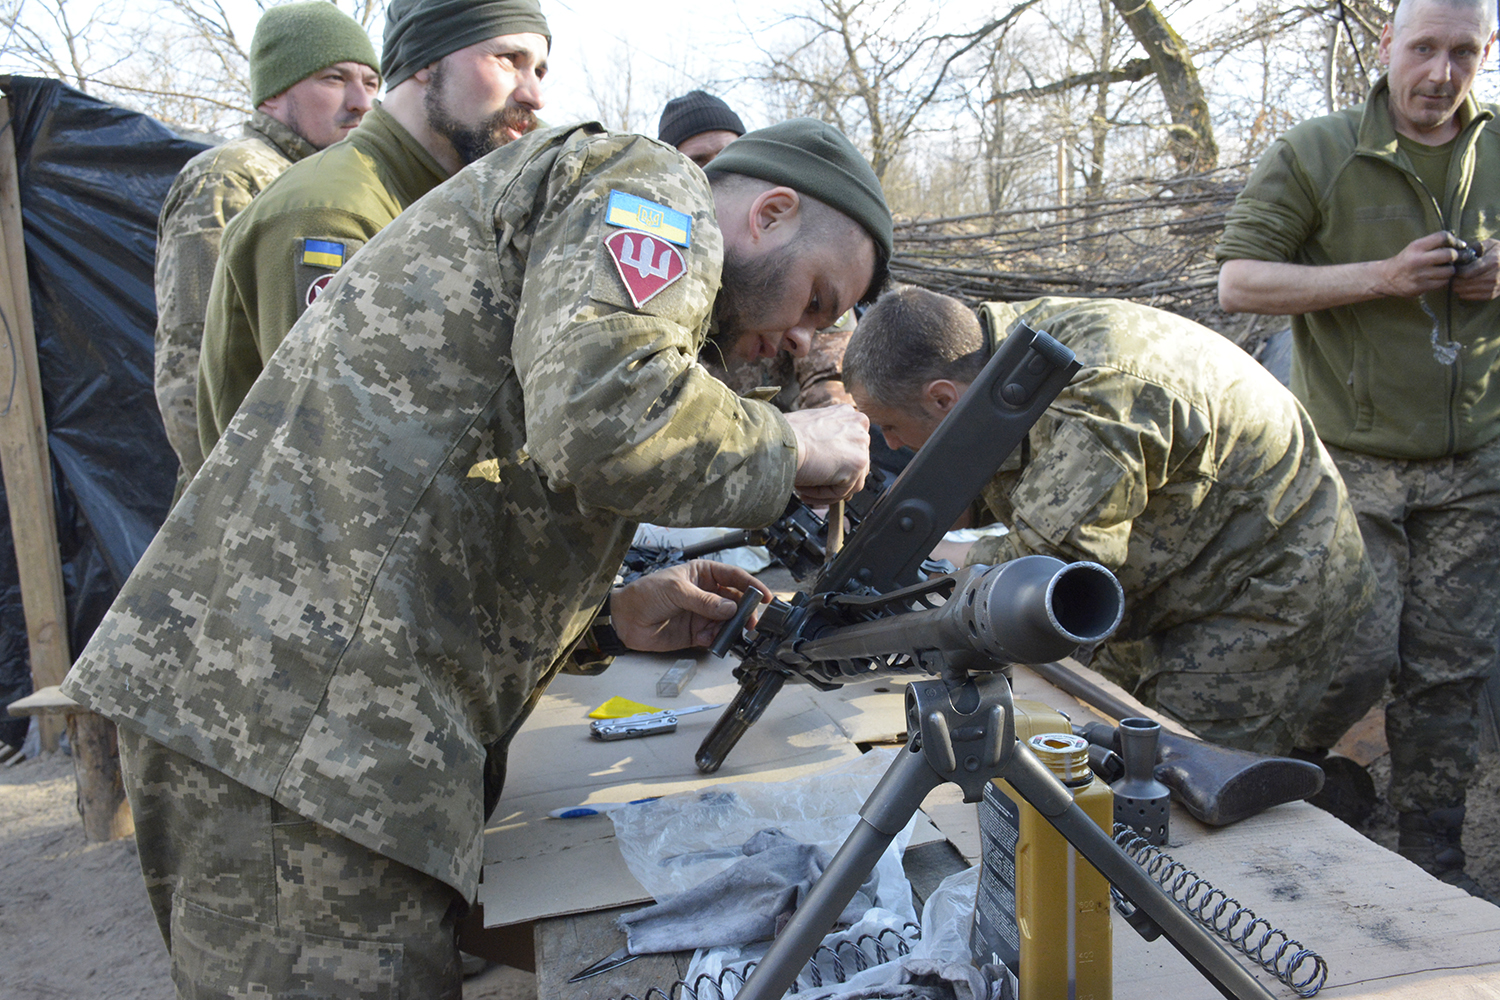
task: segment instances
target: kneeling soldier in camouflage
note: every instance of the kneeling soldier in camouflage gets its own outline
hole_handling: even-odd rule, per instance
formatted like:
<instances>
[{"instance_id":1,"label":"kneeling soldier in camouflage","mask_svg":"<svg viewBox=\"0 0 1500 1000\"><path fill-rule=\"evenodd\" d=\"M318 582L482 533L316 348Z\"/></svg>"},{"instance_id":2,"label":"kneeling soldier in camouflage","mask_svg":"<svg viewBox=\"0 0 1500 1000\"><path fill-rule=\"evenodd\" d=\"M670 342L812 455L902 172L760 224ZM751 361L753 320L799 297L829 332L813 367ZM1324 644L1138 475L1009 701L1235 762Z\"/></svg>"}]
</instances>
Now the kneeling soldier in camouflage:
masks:
<instances>
[{"instance_id":1,"label":"kneeling soldier in camouflage","mask_svg":"<svg viewBox=\"0 0 1500 1000\"><path fill-rule=\"evenodd\" d=\"M1165 312L1123 301L1052 298L982 305L977 315L952 298L910 288L888 293L862 318L844 359L844 378L854 399L893 447L920 445L947 415L1017 318L1072 348L1083 366L986 489L976 511L980 523L1000 520L1010 533L975 543L967 562L993 563L1035 553L1100 562L1118 575L1127 597L1123 624L1095 653L1093 665L1142 699L1215 743L1283 755L1324 691L1354 622L1369 602L1373 580L1343 484L1299 403L1248 355L1213 331Z\"/></svg>"}]
</instances>

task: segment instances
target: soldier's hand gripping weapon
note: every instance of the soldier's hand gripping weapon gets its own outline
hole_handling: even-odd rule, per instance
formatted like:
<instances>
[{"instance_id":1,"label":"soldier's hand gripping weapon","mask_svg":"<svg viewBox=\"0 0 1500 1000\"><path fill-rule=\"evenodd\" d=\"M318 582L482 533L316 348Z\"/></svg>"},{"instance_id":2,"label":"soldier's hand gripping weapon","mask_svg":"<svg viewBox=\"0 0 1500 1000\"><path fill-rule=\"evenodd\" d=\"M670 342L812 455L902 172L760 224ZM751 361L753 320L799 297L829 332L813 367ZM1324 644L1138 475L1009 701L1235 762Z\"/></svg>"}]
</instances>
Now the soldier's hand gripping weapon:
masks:
<instances>
[{"instance_id":1,"label":"soldier's hand gripping weapon","mask_svg":"<svg viewBox=\"0 0 1500 1000\"><path fill-rule=\"evenodd\" d=\"M695 754L698 768L707 774L717 770L738 740L760 716L788 677L796 674L825 690L902 658L898 655L832 655L807 649L809 641L844 626L888 620L888 627L900 630L909 610L933 608L937 596L949 597L974 583L977 573L923 577L921 565L942 536L955 523L1080 366L1069 349L1018 321L956 407L866 516L839 553L818 576L808 592L798 593L790 603L777 600L763 611L757 629L747 637L734 622L723 630L713 650L719 655L736 652L742 660L735 673L742 687ZM1064 653L1082 640L1075 639L1063 648Z\"/></svg>"}]
</instances>

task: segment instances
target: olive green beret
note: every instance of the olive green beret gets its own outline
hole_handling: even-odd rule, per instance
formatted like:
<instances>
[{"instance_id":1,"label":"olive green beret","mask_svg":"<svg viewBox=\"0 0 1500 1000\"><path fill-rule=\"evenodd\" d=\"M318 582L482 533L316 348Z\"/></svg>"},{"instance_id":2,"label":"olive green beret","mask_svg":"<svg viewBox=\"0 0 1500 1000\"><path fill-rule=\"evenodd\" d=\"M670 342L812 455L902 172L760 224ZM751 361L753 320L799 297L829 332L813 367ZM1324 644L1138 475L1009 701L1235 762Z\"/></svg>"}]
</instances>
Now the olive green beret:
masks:
<instances>
[{"instance_id":1,"label":"olive green beret","mask_svg":"<svg viewBox=\"0 0 1500 1000\"><path fill-rule=\"evenodd\" d=\"M453 52L489 38L510 34L535 33L546 37L550 46L550 30L537 0L392 0L388 7L382 57L388 91L423 68Z\"/></svg>"},{"instance_id":2,"label":"olive green beret","mask_svg":"<svg viewBox=\"0 0 1500 1000\"><path fill-rule=\"evenodd\" d=\"M729 144L704 170L710 177L723 173L741 174L793 188L833 207L860 224L872 236L878 252L877 274L883 272L893 249L893 219L874 171L852 143L835 127L812 118L796 118L744 134Z\"/></svg>"},{"instance_id":3,"label":"olive green beret","mask_svg":"<svg viewBox=\"0 0 1500 1000\"><path fill-rule=\"evenodd\" d=\"M369 38L364 29L351 17L326 0L313 0L273 7L261 15L253 33L248 61L251 80L251 103L254 108L322 69L340 62L355 62L379 72L380 66Z\"/></svg>"}]
</instances>

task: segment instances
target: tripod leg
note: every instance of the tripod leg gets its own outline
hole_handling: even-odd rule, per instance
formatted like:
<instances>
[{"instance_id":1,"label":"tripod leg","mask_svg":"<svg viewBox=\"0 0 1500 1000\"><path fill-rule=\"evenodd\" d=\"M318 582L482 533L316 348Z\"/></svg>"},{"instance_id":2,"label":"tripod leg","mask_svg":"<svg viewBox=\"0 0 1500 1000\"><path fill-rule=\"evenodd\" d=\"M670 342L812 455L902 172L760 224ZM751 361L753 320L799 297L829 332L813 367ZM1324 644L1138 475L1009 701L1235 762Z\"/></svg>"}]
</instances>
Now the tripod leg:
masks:
<instances>
[{"instance_id":1,"label":"tripod leg","mask_svg":"<svg viewBox=\"0 0 1500 1000\"><path fill-rule=\"evenodd\" d=\"M1123 853L1119 846L1074 803L1070 794L1031 752L1013 753L1000 774L1085 858L1163 931L1174 946L1229 1000L1271 1000L1272 995L1238 963L1218 941L1168 898L1157 883Z\"/></svg>"},{"instance_id":2,"label":"tripod leg","mask_svg":"<svg viewBox=\"0 0 1500 1000\"><path fill-rule=\"evenodd\" d=\"M909 745L903 749L860 810L860 821L813 887L807 897L737 995L737 1000L781 1000L805 965L895 836L903 829L928 793L946 780L930 767L922 753Z\"/></svg>"}]
</instances>

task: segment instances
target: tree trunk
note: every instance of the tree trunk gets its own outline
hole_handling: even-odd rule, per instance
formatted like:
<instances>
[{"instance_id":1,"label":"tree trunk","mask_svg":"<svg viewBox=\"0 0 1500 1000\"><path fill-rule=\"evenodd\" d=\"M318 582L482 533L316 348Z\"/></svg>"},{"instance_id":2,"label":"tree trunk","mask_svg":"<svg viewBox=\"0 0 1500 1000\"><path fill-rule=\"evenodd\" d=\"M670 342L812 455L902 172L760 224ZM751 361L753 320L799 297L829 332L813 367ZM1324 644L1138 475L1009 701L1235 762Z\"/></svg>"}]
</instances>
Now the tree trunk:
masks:
<instances>
[{"instance_id":1,"label":"tree trunk","mask_svg":"<svg viewBox=\"0 0 1500 1000\"><path fill-rule=\"evenodd\" d=\"M1187 46L1150 0L1110 0L1140 44L1145 48L1173 122L1169 146L1179 174L1202 172L1216 168L1218 151L1214 138L1206 100Z\"/></svg>"}]
</instances>

